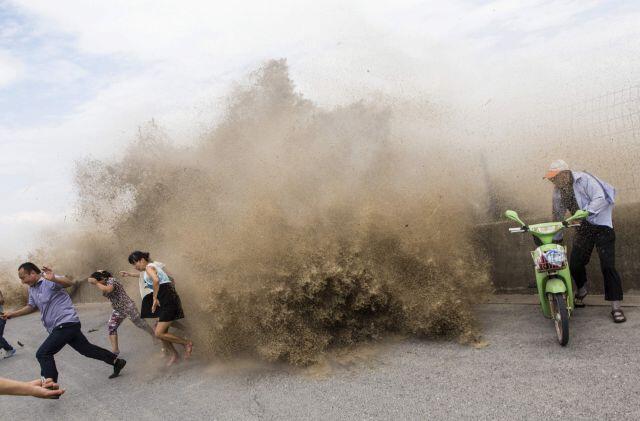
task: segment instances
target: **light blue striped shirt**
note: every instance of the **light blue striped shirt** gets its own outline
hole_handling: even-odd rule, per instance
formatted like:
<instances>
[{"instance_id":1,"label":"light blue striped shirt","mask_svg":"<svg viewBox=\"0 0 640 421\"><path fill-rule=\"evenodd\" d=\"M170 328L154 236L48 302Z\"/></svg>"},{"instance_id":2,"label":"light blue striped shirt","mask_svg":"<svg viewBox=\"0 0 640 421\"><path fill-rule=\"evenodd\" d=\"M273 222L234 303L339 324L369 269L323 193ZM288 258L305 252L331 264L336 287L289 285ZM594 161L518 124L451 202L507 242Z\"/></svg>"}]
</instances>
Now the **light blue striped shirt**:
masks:
<instances>
[{"instance_id":1,"label":"light blue striped shirt","mask_svg":"<svg viewBox=\"0 0 640 421\"><path fill-rule=\"evenodd\" d=\"M573 179L573 189L577 203L580 209L588 211L589 215L587 221L595 225L607 226L613 228L612 216L615 199L615 190L612 186L592 175L585 172L572 171ZM559 221L563 220L568 209L562 202L560 190L555 187L553 197L553 212L554 220Z\"/></svg>"}]
</instances>

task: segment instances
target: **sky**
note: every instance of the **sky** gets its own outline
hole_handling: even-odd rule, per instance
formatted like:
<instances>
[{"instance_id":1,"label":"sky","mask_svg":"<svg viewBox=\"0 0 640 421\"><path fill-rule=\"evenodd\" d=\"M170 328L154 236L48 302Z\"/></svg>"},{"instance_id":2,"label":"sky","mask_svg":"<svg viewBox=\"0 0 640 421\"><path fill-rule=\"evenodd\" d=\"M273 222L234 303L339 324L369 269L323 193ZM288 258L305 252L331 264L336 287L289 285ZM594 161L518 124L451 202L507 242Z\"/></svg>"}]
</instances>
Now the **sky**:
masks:
<instances>
[{"instance_id":1,"label":"sky","mask_svg":"<svg viewBox=\"0 0 640 421\"><path fill-rule=\"evenodd\" d=\"M72 181L75 162L86 157L105 157L118 153L144 123L154 118L176 142L190 142L215 121L226 93L267 59L287 58L296 87L307 97L329 107L369 97L373 93L417 101L427 100L461 110L478 110L490 100L506 108L534 103L553 104L640 83L640 3L631 1L554 0L349 1L168 1L0 0L0 249L0 259L12 259L36 248L41 229L72 223L75 193Z\"/></svg>"}]
</instances>

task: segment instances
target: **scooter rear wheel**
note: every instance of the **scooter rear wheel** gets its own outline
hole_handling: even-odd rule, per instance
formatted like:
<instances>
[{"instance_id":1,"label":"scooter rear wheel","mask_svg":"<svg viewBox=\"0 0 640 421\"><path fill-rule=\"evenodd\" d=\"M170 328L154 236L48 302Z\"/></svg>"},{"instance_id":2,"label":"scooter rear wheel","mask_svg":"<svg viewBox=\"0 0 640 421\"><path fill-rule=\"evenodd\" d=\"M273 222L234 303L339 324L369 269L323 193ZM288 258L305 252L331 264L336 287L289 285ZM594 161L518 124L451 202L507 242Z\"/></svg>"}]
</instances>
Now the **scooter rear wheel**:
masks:
<instances>
[{"instance_id":1,"label":"scooter rear wheel","mask_svg":"<svg viewBox=\"0 0 640 421\"><path fill-rule=\"evenodd\" d=\"M560 293L549 294L549 300L557 336L558 341L561 346L566 346L569 341L569 313L567 307L565 295Z\"/></svg>"}]
</instances>

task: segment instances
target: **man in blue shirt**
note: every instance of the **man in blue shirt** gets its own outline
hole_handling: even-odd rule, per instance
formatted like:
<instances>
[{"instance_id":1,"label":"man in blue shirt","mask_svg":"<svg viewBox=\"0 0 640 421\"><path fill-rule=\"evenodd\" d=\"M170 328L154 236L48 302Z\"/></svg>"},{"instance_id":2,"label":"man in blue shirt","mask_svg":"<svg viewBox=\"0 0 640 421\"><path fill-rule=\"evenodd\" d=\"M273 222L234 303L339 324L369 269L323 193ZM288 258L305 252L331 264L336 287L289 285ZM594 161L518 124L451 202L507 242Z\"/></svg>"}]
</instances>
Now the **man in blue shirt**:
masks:
<instances>
[{"instance_id":1,"label":"man in blue shirt","mask_svg":"<svg viewBox=\"0 0 640 421\"><path fill-rule=\"evenodd\" d=\"M567 211L573 215L578 209L585 210L590 214L582 223L576 232L570 256L570 269L571 275L576 284L575 307L584 307L583 301L587 294L586 284L587 280L586 269L594 246L599 255L604 282L605 300L610 301L612 305L612 315L614 322L619 323L626 321L621 305L623 294L621 279L615 267L615 233L613 225L612 216L615 199L615 189L607 183L588 173L570 170L568 165L565 161L559 160L552 163L544 178L548 179L554 184L553 203L553 214L555 220L563 220Z\"/></svg>"},{"instance_id":2,"label":"man in blue shirt","mask_svg":"<svg viewBox=\"0 0 640 421\"><path fill-rule=\"evenodd\" d=\"M54 275L52 270L45 267L42 271L30 261L19 266L18 274L22 283L29 286L29 298L26 306L18 310L3 313L2 318L6 320L31 313L39 309L42 322L49 335L37 351L36 355L41 367L41 375L43 379L51 379L56 383L58 379L58 373L53 356L68 344L81 354L87 357L100 360L113 367L113 373L109 378L117 377L127 362L107 350L90 343L82 332L79 318L70 298L64 288L72 285L72 281L63 276Z\"/></svg>"}]
</instances>

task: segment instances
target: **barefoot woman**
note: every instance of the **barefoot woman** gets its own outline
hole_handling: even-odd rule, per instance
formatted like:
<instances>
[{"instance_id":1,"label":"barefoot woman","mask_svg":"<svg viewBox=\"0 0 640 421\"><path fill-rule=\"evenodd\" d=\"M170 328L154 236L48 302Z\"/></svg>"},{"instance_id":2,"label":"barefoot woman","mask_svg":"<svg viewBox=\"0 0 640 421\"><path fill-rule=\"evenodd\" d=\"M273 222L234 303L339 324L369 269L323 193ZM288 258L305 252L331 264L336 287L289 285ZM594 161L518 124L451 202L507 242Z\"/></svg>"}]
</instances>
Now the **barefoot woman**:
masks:
<instances>
[{"instance_id":1,"label":"barefoot woman","mask_svg":"<svg viewBox=\"0 0 640 421\"><path fill-rule=\"evenodd\" d=\"M168 365L171 365L178 361L178 353L172 344L175 343L183 345L185 349L185 358L189 358L192 352L193 344L192 342L169 332L169 329L174 321L182 319L184 315L180 299L170 278L161 266L150 260L149 252L135 251L128 258L130 264L134 266L136 270L143 272L143 277L145 285L154 291L151 300L151 308L143 301L141 312L143 318L153 317L157 316L159 320L155 330L155 334L164 344L171 354Z\"/></svg>"}]
</instances>

